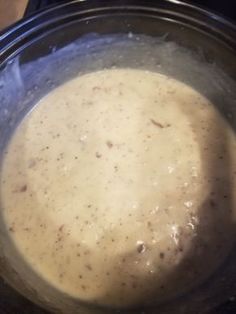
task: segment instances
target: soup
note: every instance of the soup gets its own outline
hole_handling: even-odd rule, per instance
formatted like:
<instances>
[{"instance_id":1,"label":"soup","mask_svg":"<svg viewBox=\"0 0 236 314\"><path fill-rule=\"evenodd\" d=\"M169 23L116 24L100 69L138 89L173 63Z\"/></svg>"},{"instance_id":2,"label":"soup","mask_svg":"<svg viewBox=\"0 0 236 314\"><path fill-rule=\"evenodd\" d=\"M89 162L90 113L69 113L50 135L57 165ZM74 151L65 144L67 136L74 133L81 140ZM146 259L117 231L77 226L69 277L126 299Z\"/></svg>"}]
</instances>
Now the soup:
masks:
<instances>
[{"instance_id":1,"label":"soup","mask_svg":"<svg viewBox=\"0 0 236 314\"><path fill-rule=\"evenodd\" d=\"M80 300L116 307L134 306L157 303L187 292L204 281L218 268L229 253L232 244L233 224L235 215L236 165L235 151L236 147L235 135L228 124L212 104L195 90L181 82L160 74L142 70L124 69L111 69L82 75L57 88L43 98L18 126L9 143L3 164L1 187L4 220L13 243L28 265L44 280L57 289Z\"/></svg>"}]
</instances>

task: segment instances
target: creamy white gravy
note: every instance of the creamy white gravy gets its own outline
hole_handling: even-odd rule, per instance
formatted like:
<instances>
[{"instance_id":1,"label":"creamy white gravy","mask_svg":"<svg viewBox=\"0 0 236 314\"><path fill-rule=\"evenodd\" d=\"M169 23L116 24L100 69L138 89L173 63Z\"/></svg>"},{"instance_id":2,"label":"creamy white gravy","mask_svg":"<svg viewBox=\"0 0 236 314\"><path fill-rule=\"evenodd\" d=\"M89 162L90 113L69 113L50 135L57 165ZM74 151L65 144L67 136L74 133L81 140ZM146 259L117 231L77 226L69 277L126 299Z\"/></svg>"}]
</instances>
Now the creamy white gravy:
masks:
<instances>
[{"instance_id":1,"label":"creamy white gravy","mask_svg":"<svg viewBox=\"0 0 236 314\"><path fill-rule=\"evenodd\" d=\"M44 97L18 127L9 144L3 166L1 187L4 218L13 242L27 263L47 282L67 294L85 301L114 306L129 306L156 302L183 293L196 286L216 270L228 253L231 245L231 226L234 218L236 157L233 153L236 147L234 133L211 103L196 91L180 82L160 74L145 71L128 69L114 69L87 74L73 79Z\"/></svg>"}]
</instances>

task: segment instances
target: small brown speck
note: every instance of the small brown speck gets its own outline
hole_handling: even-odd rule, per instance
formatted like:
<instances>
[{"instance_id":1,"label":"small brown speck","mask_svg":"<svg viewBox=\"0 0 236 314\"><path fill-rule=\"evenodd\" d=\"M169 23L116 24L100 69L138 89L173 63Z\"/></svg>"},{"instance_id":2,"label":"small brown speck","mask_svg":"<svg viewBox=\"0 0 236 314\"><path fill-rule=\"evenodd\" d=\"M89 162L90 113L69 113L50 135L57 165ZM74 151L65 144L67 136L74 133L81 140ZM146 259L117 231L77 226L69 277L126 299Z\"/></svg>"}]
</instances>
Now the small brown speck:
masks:
<instances>
[{"instance_id":1,"label":"small brown speck","mask_svg":"<svg viewBox=\"0 0 236 314\"><path fill-rule=\"evenodd\" d=\"M155 119L150 119L150 122L154 125L160 128L164 128L164 126L160 123L154 120Z\"/></svg>"},{"instance_id":2,"label":"small brown speck","mask_svg":"<svg viewBox=\"0 0 236 314\"><path fill-rule=\"evenodd\" d=\"M62 237L60 235L57 239L58 242L62 241Z\"/></svg>"},{"instance_id":3,"label":"small brown speck","mask_svg":"<svg viewBox=\"0 0 236 314\"><path fill-rule=\"evenodd\" d=\"M106 144L108 147L108 148L112 148L113 147L113 143L111 141L107 141Z\"/></svg>"},{"instance_id":4,"label":"small brown speck","mask_svg":"<svg viewBox=\"0 0 236 314\"><path fill-rule=\"evenodd\" d=\"M27 188L27 185L26 184L24 185L20 188L19 192L26 192Z\"/></svg>"},{"instance_id":5,"label":"small brown speck","mask_svg":"<svg viewBox=\"0 0 236 314\"><path fill-rule=\"evenodd\" d=\"M63 223L59 228L58 230L61 232L62 230L63 232L64 225Z\"/></svg>"},{"instance_id":6,"label":"small brown speck","mask_svg":"<svg viewBox=\"0 0 236 314\"><path fill-rule=\"evenodd\" d=\"M91 271L92 270L92 266L90 264L86 264L85 266L87 269Z\"/></svg>"},{"instance_id":7,"label":"small brown speck","mask_svg":"<svg viewBox=\"0 0 236 314\"><path fill-rule=\"evenodd\" d=\"M165 258L165 254L162 252L160 252L160 255L159 255L161 259L164 259Z\"/></svg>"},{"instance_id":8,"label":"small brown speck","mask_svg":"<svg viewBox=\"0 0 236 314\"><path fill-rule=\"evenodd\" d=\"M81 279L84 277L81 275L77 276Z\"/></svg>"},{"instance_id":9,"label":"small brown speck","mask_svg":"<svg viewBox=\"0 0 236 314\"><path fill-rule=\"evenodd\" d=\"M137 252L140 253L144 253L146 249L145 244L143 243L139 243L137 246Z\"/></svg>"},{"instance_id":10,"label":"small brown speck","mask_svg":"<svg viewBox=\"0 0 236 314\"><path fill-rule=\"evenodd\" d=\"M216 202L212 199L210 201L210 205L211 207L215 207L216 206Z\"/></svg>"},{"instance_id":11,"label":"small brown speck","mask_svg":"<svg viewBox=\"0 0 236 314\"><path fill-rule=\"evenodd\" d=\"M85 290L88 288L84 285L81 285L81 287L84 291Z\"/></svg>"},{"instance_id":12,"label":"small brown speck","mask_svg":"<svg viewBox=\"0 0 236 314\"><path fill-rule=\"evenodd\" d=\"M10 227L9 230L11 232L15 232L15 231L14 227Z\"/></svg>"},{"instance_id":13,"label":"small brown speck","mask_svg":"<svg viewBox=\"0 0 236 314\"><path fill-rule=\"evenodd\" d=\"M95 156L96 154L96 158L101 158L102 156L100 153L96 152Z\"/></svg>"},{"instance_id":14,"label":"small brown speck","mask_svg":"<svg viewBox=\"0 0 236 314\"><path fill-rule=\"evenodd\" d=\"M101 87L99 86L95 86L91 89L94 91L99 90L101 90Z\"/></svg>"}]
</instances>

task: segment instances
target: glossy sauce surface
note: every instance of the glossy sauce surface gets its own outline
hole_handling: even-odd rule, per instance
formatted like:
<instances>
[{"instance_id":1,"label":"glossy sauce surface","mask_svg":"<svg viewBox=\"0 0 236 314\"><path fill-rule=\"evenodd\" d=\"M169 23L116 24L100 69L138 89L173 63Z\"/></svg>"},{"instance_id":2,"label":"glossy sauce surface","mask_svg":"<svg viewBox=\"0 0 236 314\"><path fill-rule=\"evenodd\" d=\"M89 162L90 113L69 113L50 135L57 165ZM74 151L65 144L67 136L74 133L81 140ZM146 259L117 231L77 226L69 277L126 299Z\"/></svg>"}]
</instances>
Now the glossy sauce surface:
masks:
<instances>
[{"instance_id":1,"label":"glossy sauce surface","mask_svg":"<svg viewBox=\"0 0 236 314\"><path fill-rule=\"evenodd\" d=\"M232 244L235 200L235 182L236 160L234 152L236 147L235 136L229 126L210 102L196 91L180 82L160 74L145 71L128 69L113 69L83 75L64 84L43 98L18 127L9 144L3 166L1 187L4 218L13 241L28 264L45 280L58 289L72 296L86 301L113 306L130 306L157 302L183 293L196 286L213 273L226 257Z\"/></svg>"}]
</instances>

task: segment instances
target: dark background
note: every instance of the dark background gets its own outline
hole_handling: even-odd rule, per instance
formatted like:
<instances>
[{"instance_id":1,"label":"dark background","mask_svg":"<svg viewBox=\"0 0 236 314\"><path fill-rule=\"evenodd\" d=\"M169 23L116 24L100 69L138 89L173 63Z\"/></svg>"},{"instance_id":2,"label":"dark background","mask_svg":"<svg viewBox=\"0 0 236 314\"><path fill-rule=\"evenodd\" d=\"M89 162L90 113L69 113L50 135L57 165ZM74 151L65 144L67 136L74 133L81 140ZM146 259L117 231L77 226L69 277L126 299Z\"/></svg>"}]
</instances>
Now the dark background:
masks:
<instances>
[{"instance_id":1,"label":"dark background","mask_svg":"<svg viewBox=\"0 0 236 314\"><path fill-rule=\"evenodd\" d=\"M47 312L37 307L22 297L0 280L0 314L47 314ZM184 2L188 2L193 4L200 5L217 13L233 20L236 22L236 0L187 0ZM67 2L64 0L29 0L29 3L27 7L25 13L25 17L49 5L53 5L57 3ZM224 304L209 314L236 314L236 302L229 301ZM12 0L5 0L10 1Z\"/></svg>"},{"instance_id":2,"label":"dark background","mask_svg":"<svg viewBox=\"0 0 236 314\"><path fill-rule=\"evenodd\" d=\"M236 0L183 0L183 1L198 5L200 5L226 17L230 18L236 21ZM48 5L52 5L57 3L66 2L66 0L29 0L29 4L27 9L26 14L28 14L36 10L41 9Z\"/></svg>"}]
</instances>

